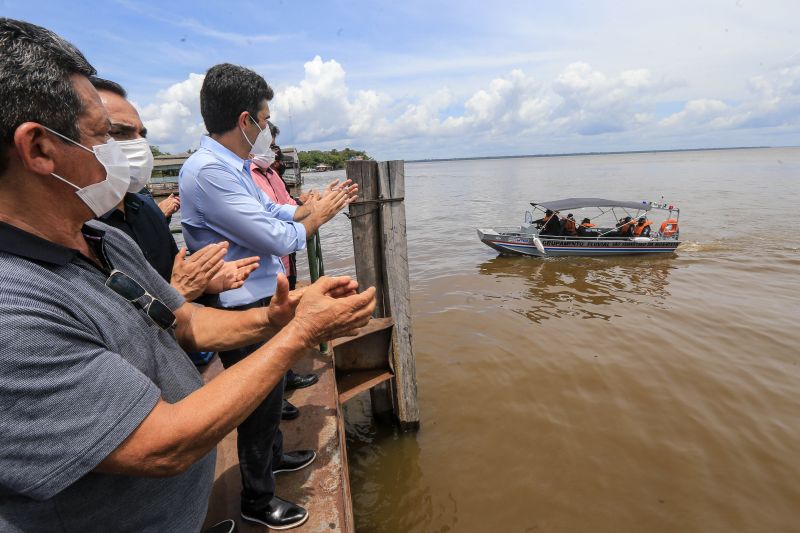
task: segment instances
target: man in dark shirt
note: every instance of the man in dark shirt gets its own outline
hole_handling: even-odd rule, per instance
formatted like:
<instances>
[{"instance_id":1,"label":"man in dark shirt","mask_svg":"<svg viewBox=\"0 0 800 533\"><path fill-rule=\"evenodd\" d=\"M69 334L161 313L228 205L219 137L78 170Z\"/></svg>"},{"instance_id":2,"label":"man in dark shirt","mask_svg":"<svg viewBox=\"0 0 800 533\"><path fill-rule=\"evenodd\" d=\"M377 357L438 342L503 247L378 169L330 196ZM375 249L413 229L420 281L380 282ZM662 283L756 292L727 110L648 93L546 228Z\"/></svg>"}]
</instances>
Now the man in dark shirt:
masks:
<instances>
[{"instance_id":1,"label":"man in dark shirt","mask_svg":"<svg viewBox=\"0 0 800 533\"><path fill-rule=\"evenodd\" d=\"M135 193L126 193L122 209L115 209L100 218L101 221L126 233L137 243L151 266L167 281L171 280L174 259L179 251L162 212L152 199L143 194Z\"/></svg>"}]
</instances>

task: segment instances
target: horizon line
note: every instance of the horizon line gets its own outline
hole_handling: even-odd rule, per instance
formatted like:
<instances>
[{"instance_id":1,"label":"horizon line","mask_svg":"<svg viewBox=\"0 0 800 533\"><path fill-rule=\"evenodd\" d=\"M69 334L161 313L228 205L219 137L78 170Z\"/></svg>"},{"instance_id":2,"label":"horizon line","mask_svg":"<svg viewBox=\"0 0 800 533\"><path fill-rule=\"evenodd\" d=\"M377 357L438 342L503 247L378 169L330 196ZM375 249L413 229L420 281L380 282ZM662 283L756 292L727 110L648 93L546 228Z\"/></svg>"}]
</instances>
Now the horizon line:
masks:
<instances>
[{"instance_id":1,"label":"horizon line","mask_svg":"<svg viewBox=\"0 0 800 533\"><path fill-rule=\"evenodd\" d=\"M431 158L408 160L404 161L410 163L452 161L460 161L494 159L532 158L545 157L564 157L594 155L610 155L633 154L660 153L685 152L710 151L739 150L762 149L787 148L798 148L798 146L786 145L788 146L747 146L672 149L625 150L611 151L583 152L552 153L538 154L505 155L487 156L458 157L440 158Z\"/></svg>"}]
</instances>

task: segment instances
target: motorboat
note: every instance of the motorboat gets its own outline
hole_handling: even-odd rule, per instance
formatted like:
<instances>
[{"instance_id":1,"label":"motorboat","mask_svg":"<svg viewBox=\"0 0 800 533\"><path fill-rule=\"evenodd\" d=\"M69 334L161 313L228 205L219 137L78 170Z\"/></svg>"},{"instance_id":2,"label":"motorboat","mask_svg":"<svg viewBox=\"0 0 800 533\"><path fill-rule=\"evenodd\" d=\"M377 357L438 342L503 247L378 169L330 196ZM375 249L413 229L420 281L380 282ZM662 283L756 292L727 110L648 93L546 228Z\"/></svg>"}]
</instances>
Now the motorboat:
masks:
<instances>
[{"instance_id":1,"label":"motorboat","mask_svg":"<svg viewBox=\"0 0 800 533\"><path fill-rule=\"evenodd\" d=\"M502 227L476 230L481 242L503 254L543 257L576 256L600 256L634 254L661 254L674 253L680 244L679 235L679 207L666 203L621 201L598 198L569 198L550 202L530 203L534 210L525 212L523 224L514 228ZM575 225L577 235L565 235L563 229L564 225ZM654 222L650 220L656 212L664 215L664 220ZM535 212L545 213L543 217L536 219Z\"/></svg>"}]
</instances>

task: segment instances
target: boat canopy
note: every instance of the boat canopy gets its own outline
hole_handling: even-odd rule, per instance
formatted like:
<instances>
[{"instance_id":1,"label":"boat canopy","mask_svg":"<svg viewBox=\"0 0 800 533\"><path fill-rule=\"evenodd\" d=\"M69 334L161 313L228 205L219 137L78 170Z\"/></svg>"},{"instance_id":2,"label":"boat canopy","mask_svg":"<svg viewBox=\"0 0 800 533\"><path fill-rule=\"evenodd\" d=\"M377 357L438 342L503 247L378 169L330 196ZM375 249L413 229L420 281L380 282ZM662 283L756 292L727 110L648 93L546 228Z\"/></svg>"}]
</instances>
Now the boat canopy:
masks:
<instances>
[{"instance_id":1,"label":"boat canopy","mask_svg":"<svg viewBox=\"0 0 800 533\"><path fill-rule=\"evenodd\" d=\"M531 202L531 206L547 209L554 211L560 211L591 207L608 207L610 208L617 207L647 211L653 206L648 202L632 202L620 201L598 198L569 198L567 199L545 202Z\"/></svg>"}]
</instances>

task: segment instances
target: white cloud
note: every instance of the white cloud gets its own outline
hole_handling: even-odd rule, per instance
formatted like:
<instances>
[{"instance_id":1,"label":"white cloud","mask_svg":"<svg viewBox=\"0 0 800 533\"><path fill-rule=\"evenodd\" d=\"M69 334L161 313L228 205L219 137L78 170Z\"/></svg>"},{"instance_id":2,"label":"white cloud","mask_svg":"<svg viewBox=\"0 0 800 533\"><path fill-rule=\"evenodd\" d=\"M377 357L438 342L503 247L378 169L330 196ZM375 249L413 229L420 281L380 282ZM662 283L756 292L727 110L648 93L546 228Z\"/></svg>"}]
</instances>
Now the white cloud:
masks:
<instances>
[{"instance_id":1,"label":"white cloud","mask_svg":"<svg viewBox=\"0 0 800 533\"><path fill-rule=\"evenodd\" d=\"M282 130L280 142L307 148L348 146L363 148L380 157L454 156L511 153L515 150L545 150L566 152L587 149L640 149L649 138L653 144L644 147L660 148L659 139L690 139L717 147L721 131L800 126L800 58L748 81L749 96L735 103L715 98L697 98L687 101L681 110L663 118L657 111L659 103L673 104L671 91L681 83L645 69L629 69L613 74L595 69L585 62L570 63L550 80L539 80L517 68L506 75L489 80L482 87L459 99L447 86L418 97L398 96L375 90L351 90L342 64L316 56L305 64L303 79L278 91L271 104L272 117ZM189 78L158 93L154 101L141 111L154 143L178 151L198 144L203 128L199 112L199 93L203 77L193 73ZM431 147L439 153L397 153L410 147Z\"/></svg>"},{"instance_id":2,"label":"white cloud","mask_svg":"<svg viewBox=\"0 0 800 533\"><path fill-rule=\"evenodd\" d=\"M205 76L192 73L189 78L157 93L154 102L139 110L143 121L148 130L148 136L151 143L157 145L163 150L173 152L181 152L189 148L198 148L201 135L205 133L205 129L200 113L200 89Z\"/></svg>"},{"instance_id":3,"label":"white cloud","mask_svg":"<svg viewBox=\"0 0 800 533\"><path fill-rule=\"evenodd\" d=\"M678 127L687 128L691 127L721 130L735 128L740 129L800 126L800 57L795 57L792 63L778 67L764 75L757 76L750 79L747 84L750 92L749 96L738 103L727 103L714 99L701 99L688 101L682 110L664 119L660 125L671 128Z\"/></svg>"}]
</instances>

